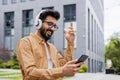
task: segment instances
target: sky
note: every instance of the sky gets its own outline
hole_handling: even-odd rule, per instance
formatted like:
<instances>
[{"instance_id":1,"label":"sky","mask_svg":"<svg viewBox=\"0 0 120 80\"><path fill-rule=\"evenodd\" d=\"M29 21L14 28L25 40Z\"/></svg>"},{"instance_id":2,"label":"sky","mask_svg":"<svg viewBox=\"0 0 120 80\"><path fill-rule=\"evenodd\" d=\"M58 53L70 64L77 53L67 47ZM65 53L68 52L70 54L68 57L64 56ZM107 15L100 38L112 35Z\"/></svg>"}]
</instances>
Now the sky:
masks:
<instances>
[{"instance_id":1,"label":"sky","mask_svg":"<svg viewBox=\"0 0 120 80\"><path fill-rule=\"evenodd\" d=\"M105 44L107 42L112 35L112 34L116 32L120 32L120 0L104 0L104 36Z\"/></svg>"}]
</instances>

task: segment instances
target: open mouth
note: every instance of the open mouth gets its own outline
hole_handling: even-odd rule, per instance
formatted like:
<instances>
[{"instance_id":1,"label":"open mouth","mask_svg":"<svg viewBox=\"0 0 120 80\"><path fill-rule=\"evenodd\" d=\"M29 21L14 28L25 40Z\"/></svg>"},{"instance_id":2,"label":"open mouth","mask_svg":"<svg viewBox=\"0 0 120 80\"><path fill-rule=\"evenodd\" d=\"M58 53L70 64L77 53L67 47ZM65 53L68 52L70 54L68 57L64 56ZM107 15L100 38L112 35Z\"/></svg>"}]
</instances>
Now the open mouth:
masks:
<instances>
[{"instance_id":1,"label":"open mouth","mask_svg":"<svg viewBox=\"0 0 120 80\"><path fill-rule=\"evenodd\" d=\"M53 32L49 30L47 32L48 37L49 36L51 36Z\"/></svg>"}]
</instances>

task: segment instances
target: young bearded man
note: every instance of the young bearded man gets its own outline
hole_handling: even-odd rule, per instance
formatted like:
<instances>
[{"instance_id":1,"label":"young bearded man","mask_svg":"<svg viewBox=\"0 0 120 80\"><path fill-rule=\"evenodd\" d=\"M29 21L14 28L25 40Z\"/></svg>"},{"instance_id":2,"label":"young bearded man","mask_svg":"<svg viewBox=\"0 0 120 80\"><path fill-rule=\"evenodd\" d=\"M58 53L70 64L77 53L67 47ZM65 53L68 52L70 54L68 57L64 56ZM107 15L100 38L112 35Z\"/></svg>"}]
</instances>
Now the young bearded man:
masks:
<instances>
[{"instance_id":1,"label":"young bearded man","mask_svg":"<svg viewBox=\"0 0 120 80\"><path fill-rule=\"evenodd\" d=\"M57 24L56 26L57 21L60 17L60 15L58 11L54 10L46 9L48 10L43 10L37 15L35 20L35 24L37 28L36 32L34 33L30 33L30 35L21 39L18 44L17 49L17 56L21 70L23 76L23 80L63 80L61 79L65 76L71 76L75 75L76 71L77 73L80 68L78 67L80 66L84 63L79 63L75 64L76 62L76 60L72 60L74 51L74 45L75 35L72 24L70 26L68 31L65 30L64 32L67 42L67 47L65 53L65 57L61 56L61 55L54 45L48 42L48 41L54 33L58 28Z\"/></svg>"}]
</instances>

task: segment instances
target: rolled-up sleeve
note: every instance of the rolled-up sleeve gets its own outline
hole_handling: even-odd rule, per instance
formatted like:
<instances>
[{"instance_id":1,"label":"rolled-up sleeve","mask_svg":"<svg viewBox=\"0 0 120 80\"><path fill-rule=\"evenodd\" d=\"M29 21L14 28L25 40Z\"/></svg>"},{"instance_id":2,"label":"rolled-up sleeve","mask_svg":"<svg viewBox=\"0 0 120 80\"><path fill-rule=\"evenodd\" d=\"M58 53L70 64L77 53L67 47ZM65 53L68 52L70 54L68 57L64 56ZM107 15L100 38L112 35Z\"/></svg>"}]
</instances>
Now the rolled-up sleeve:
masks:
<instances>
[{"instance_id":1,"label":"rolled-up sleeve","mask_svg":"<svg viewBox=\"0 0 120 80\"><path fill-rule=\"evenodd\" d=\"M67 62L73 59L74 47L74 43L68 43L67 47L64 53L65 53L65 56L63 56L59 53L58 52L58 57L60 66L62 66L66 64L66 62Z\"/></svg>"}]
</instances>

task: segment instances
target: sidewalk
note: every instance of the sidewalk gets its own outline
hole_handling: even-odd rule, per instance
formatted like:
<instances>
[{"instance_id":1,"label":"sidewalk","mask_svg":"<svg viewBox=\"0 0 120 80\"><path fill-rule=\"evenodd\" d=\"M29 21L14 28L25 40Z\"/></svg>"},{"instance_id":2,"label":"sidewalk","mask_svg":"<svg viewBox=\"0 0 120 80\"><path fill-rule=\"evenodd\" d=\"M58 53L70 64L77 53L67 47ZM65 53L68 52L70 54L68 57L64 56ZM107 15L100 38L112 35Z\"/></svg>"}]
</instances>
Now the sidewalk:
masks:
<instances>
[{"instance_id":1,"label":"sidewalk","mask_svg":"<svg viewBox=\"0 0 120 80\"><path fill-rule=\"evenodd\" d=\"M16 69L0 69L0 73L3 72L22 72L20 70Z\"/></svg>"},{"instance_id":2,"label":"sidewalk","mask_svg":"<svg viewBox=\"0 0 120 80\"><path fill-rule=\"evenodd\" d=\"M105 73L78 73L75 76L71 77L64 78L63 80L120 80L120 75L114 75L114 74L105 74ZM8 73L7 76L5 75L4 76L0 76L0 80L22 80L22 78L18 76L23 76L21 75L21 71L20 70L15 70L15 69L0 69L0 74ZM15 76L15 75L16 79L8 79ZM8 75L8 74L11 74L11 75ZM20 79L17 79L20 78ZM9 76L7 77L7 76ZM8 78L8 77L10 77Z\"/></svg>"},{"instance_id":3,"label":"sidewalk","mask_svg":"<svg viewBox=\"0 0 120 80\"><path fill-rule=\"evenodd\" d=\"M73 77L67 78L63 80L120 80L120 75L107 74L101 73L79 73L77 74Z\"/></svg>"},{"instance_id":4,"label":"sidewalk","mask_svg":"<svg viewBox=\"0 0 120 80\"><path fill-rule=\"evenodd\" d=\"M16 69L0 69L0 80L22 80L22 75L20 70Z\"/></svg>"}]
</instances>

